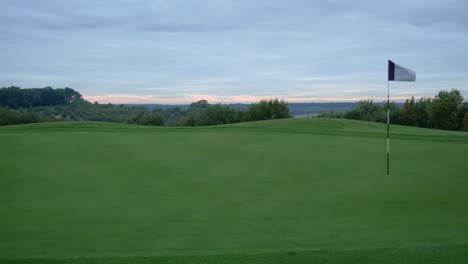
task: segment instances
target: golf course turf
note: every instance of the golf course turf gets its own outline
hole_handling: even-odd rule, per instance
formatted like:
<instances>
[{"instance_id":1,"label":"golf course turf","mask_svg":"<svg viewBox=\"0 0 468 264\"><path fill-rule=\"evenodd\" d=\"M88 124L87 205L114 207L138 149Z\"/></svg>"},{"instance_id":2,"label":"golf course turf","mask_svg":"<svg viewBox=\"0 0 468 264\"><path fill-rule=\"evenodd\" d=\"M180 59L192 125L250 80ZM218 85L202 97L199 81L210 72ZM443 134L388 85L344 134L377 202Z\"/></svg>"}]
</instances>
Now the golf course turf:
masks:
<instances>
[{"instance_id":1,"label":"golf course turf","mask_svg":"<svg viewBox=\"0 0 468 264\"><path fill-rule=\"evenodd\" d=\"M386 177L386 125L360 121L312 118L275 120L208 127L184 128L151 127L95 122L71 122L47 123L0 127L0 263L304 263L468 263L468 133L397 126L391 126L391 176Z\"/></svg>"}]
</instances>

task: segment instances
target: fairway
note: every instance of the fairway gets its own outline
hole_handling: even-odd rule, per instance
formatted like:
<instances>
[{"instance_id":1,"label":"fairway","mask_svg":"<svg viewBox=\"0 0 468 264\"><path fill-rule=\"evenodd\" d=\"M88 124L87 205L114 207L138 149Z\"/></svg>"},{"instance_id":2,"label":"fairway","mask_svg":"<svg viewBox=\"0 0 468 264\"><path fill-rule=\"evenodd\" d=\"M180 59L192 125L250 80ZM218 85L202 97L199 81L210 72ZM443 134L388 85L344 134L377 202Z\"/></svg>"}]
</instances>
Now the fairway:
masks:
<instances>
[{"instance_id":1,"label":"fairway","mask_svg":"<svg viewBox=\"0 0 468 264\"><path fill-rule=\"evenodd\" d=\"M162 128L91 122L49 123L0 127L0 263L309 263L314 260L320 263L468 263L468 133L399 126L391 126L391 176L386 178L386 124L338 119L286 119L196 128Z\"/></svg>"}]
</instances>

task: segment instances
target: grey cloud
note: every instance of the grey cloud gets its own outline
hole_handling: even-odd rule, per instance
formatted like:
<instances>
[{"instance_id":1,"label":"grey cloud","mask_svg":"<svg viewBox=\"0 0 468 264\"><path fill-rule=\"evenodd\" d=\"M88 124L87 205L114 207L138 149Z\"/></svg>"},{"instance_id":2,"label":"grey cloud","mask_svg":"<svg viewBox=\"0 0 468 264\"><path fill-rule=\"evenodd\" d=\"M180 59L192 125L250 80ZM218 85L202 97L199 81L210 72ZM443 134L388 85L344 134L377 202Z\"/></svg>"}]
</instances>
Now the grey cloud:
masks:
<instances>
[{"instance_id":1,"label":"grey cloud","mask_svg":"<svg viewBox=\"0 0 468 264\"><path fill-rule=\"evenodd\" d=\"M135 30L141 31L172 32L196 32L217 31L225 31L242 29L244 27L240 24L174 24L160 24L149 23L135 26Z\"/></svg>"},{"instance_id":2,"label":"grey cloud","mask_svg":"<svg viewBox=\"0 0 468 264\"><path fill-rule=\"evenodd\" d=\"M461 0L435 1L426 0L385 2L369 0L345 1L328 0L322 1L308 1L300 0L293 3L286 1L251 1L247 2L231 1L214 1L209 1L109 1L51 1L7 1L3 4L6 6L0 19L3 25L38 27L48 30L82 28L86 29L118 27L129 27L137 30L177 32L192 31L217 31L247 28L251 25L259 25L267 27L283 27L288 25L280 23L286 19L299 21L310 20L314 21L321 17L328 16L361 15L391 21L397 23L404 22L422 27L429 27L435 25L447 25L458 26L458 29L465 29L468 24L468 17L464 14L468 7L468 2Z\"/></svg>"},{"instance_id":3,"label":"grey cloud","mask_svg":"<svg viewBox=\"0 0 468 264\"><path fill-rule=\"evenodd\" d=\"M318 10L323 15L341 16L349 14L354 15L358 14L380 20L388 21L394 23L405 23L419 27L432 27L436 26L444 30L449 29L466 31L468 26L468 17L465 12L468 8L468 2L463 0L419 0L405 1L401 0L395 1L385 1L363 0L350 1L328 0L318 2L312 1L307 5L311 8Z\"/></svg>"},{"instance_id":4,"label":"grey cloud","mask_svg":"<svg viewBox=\"0 0 468 264\"><path fill-rule=\"evenodd\" d=\"M428 9L420 9L415 12L413 16L409 17L414 25L424 27L428 27L436 25L446 28L447 27L454 27L459 30L466 31L468 26L468 17L465 10L468 10L468 3L465 1L450 4L450 3Z\"/></svg>"},{"instance_id":5,"label":"grey cloud","mask_svg":"<svg viewBox=\"0 0 468 264\"><path fill-rule=\"evenodd\" d=\"M204 4L194 4L190 2L180 1L130 1L121 6L112 1L80 1L76 2L70 1L66 3L55 1L32 1L28 3L23 1L15 2L9 1L7 7L0 18L0 29L2 26L25 28L38 28L46 30L102 29L132 29L140 31L185 32L234 30L242 27L242 23L237 20L236 14L230 11L217 10L209 5L219 1L210 1ZM179 3L179 6L173 3Z\"/></svg>"},{"instance_id":6,"label":"grey cloud","mask_svg":"<svg viewBox=\"0 0 468 264\"><path fill-rule=\"evenodd\" d=\"M17 85L25 87L68 86L95 94L122 94L149 93L166 96L186 94L212 94L222 96L243 95L374 96L385 94L386 59L390 58L419 72L418 82L411 84L414 89L395 85L394 94L432 95L435 84L448 87L467 82L468 63L464 60L467 54L466 18L461 14L467 4L461 1L421 1L387 2L366 0L356 1L289 1L283 0L227 1L29 1L1 1L0 22L2 57L0 61L0 86Z\"/></svg>"}]
</instances>

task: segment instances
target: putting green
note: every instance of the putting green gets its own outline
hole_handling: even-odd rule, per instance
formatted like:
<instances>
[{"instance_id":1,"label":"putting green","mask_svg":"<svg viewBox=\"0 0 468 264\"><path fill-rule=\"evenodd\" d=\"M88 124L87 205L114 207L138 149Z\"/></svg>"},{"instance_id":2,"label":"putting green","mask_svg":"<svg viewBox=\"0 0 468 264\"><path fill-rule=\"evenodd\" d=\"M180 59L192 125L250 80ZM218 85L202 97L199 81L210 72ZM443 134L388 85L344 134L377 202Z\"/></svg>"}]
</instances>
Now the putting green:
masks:
<instances>
[{"instance_id":1,"label":"putting green","mask_svg":"<svg viewBox=\"0 0 468 264\"><path fill-rule=\"evenodd\" d=\"M33 124L0 128L0 262L7 263L239 263L309 263L313 261L360 263L426 263L431 260L463 262L468 260L468 133L395 126L391 127L391 176L386 178L386 128L385 124L336 119L288 119L199 128L161 128L90 122Z\"/></svg>"}]
</instances>

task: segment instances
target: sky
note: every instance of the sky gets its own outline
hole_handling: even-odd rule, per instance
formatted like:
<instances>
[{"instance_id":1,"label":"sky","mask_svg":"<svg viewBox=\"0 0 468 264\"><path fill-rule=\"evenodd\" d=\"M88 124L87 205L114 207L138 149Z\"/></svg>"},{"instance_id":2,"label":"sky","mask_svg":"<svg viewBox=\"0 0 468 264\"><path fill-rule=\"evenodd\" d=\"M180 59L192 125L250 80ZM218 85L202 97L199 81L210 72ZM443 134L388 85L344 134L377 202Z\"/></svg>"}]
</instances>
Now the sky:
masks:
<instances>
[{"instance_id":1,"label":"sky","mask_svg":"<svg viewBox=\"0 0 468 264\"><path fill-rule=\"evenodd\" d=\"M441 89L458 89L468 98L468 0L428 0L386 1L364 0L345 1L277 0L161 0L111 1L0 0L0 86L41 87L70 87L80 92L86 100L102 103L148 103L179 104L205 99L212 103L246 103L274 97L282 98L289 102L323 102L354 101L363 99L384 100L387 95L387 60L390 59L417 72L417 82L390 82L391 98L399 102L408 97L434 96Z\"/></svg>"}]
</instances>

